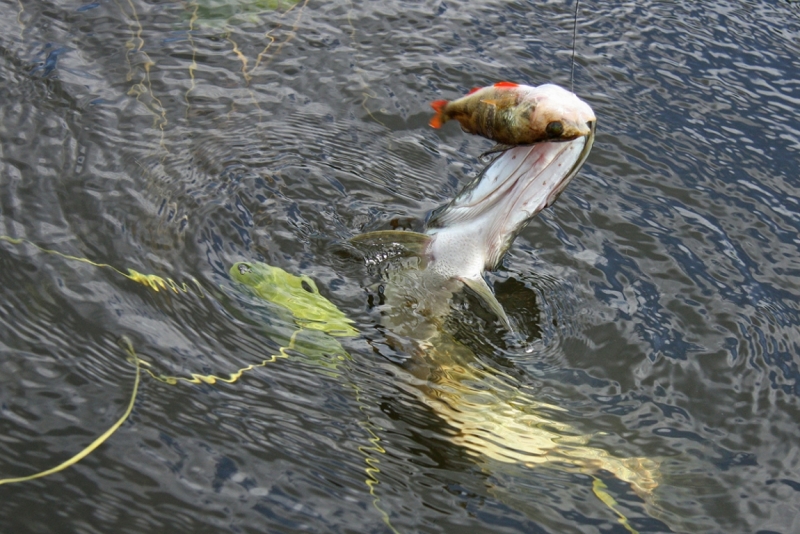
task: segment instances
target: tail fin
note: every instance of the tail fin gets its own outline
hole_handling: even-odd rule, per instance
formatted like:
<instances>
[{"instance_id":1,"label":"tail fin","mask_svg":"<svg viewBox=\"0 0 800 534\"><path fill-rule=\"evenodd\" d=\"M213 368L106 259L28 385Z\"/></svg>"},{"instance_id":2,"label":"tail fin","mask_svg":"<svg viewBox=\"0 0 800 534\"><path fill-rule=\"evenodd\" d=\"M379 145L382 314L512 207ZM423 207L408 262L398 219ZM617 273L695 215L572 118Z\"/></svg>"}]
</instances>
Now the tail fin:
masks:
<instances>
[{"instance_id":1,"label":"tail fin","mask_svg":"<svg viewBox=\"0 0 800 534\"><path fill-rule=\"evenodd\" d=\"M436 115L430 120L429 125L434 128L438 129L446 122L447 118L444 112L445 108L448 103L448 100L438 100L431 103L431 107L436 111Z\"/></svg>"}]
</instances>

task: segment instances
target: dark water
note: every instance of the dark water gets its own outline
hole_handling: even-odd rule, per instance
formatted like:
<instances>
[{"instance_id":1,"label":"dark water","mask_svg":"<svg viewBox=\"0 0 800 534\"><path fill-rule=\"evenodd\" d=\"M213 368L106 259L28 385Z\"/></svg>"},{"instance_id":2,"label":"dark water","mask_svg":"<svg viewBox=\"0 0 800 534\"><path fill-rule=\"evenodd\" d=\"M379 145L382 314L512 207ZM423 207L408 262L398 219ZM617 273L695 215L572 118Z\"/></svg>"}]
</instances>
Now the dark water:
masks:
<instances>
[{"instance_id":1,"label":"dark water","mask_svg":"<svg viewBox=\"0 0 800 534\"><path fill-rule=\"evenodd\" d=\"M364 337L343 341L351 360L323 362L313 345L246 374L234 384L170 386L144 375L132 416L106 443L74 467L35 481L0 486L0 532L583 532L626 532L614 512L592 494L592 477L556 466L511 468L478 461L447 439L446 423L397 385L398 365L366 341L379 336L361 268L337 252L337 244L360 232L395 227L420 228L427 213L450 197L484 165L476 157L491 144L449 127L430 130L428 102L499 80L569 85L573 3L445 2L319 2L183 3L116 1L47 3L5 1L0 9L0 233L65 254L186 283L187 292L154 291L113 271L41 251L31 244L0 243L0 477L24 476L53 466L81 450L121 417L136 374L118 340L124 335L159 374L226 374L276 355L291 334L291 321L277 308L240 294L226 272L235 261L263 261L315 279L326 296L355 320ZM565 407L570 425L593 437L593 445L618 456L652 458L660 463L661 481L651 497L644 499L610 473L598 473L632 527L641 532L800 532L800 113L800 5L787 2L662 2L581 3L574 90L594 108L599 120L597 143L580 175L556 204L523 231L492 282L508 313L522 329L527 341L477 340L480 357L530 385L540 401Z\"/></svg>"}]
</instances>

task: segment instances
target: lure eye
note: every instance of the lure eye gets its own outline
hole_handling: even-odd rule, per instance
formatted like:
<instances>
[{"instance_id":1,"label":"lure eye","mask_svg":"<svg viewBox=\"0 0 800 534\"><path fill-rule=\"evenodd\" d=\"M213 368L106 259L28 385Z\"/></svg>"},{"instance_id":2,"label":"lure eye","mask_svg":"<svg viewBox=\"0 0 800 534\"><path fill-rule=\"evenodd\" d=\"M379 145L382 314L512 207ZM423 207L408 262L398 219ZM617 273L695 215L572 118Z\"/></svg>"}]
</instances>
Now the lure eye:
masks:
<instances>
[{"instance_id":1,"label":"lure eye","mask_svg":"<svg viewBox=\"0 0 800 534\"><path fill-rule=\"evenodd\" d=\"M301 288L310 293L312 293L314 292L311 286L306 280L302 280L301 283Z\"/></svg>"},{"instance_id":2,"label":"lure eye","mask_svg":"<svg viewBox=\"0 0 800 534\"><path fill-rule=\"evenodd\" d=\"M563 133L564 128L560 121L553 121L548 124L546 128L547 135L551 138L555 138L560 137Z\"/></svg>"},{"instance_id":3,"label":"lure eye","mask_svg":"<svg viewBox=\"0 0 800 534\"><path fill-rule=\"evenodd\" d=\"M242 273L242 275L251 273L252 271L251 267L248 264L244 263L240 263L238 266L238 270L241 275Z\"/></svg>"}]
</instances>

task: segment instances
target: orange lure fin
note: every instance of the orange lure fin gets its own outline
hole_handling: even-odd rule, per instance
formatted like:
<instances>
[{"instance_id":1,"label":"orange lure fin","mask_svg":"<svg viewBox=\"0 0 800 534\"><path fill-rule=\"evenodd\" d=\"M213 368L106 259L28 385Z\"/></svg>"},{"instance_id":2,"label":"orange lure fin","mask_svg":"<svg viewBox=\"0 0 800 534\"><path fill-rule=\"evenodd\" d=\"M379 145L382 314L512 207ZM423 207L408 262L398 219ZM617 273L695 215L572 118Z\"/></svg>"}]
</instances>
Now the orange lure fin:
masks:
<instances>
[{"instance_id":1,"label":"orange lure fin","mask_svg":"<svg viewBox=\"0 0 800 534\"><path fill-rule=\"evenodd\" d=\"M429 125L432 127L437 129L441 127L447 119L444 112L446 105L448 104L448 100L438 100L431 103L431 107L436 111L436 115L430 120Z\"/></svg>"}]
</instances>

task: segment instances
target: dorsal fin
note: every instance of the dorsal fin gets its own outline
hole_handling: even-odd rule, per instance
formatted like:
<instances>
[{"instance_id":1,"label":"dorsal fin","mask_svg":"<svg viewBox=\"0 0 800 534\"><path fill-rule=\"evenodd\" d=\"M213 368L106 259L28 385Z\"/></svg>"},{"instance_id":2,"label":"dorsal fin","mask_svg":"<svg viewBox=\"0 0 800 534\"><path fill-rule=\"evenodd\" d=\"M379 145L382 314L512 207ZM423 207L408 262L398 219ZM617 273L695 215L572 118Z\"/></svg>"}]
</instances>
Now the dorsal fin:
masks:
<instances>
[{"instance_id":1,"label":"dorsal fin","mask_svg":"<svg viewBox=\"0 0 800 534\"><path fill-rule=\"evenodd\" d=\"M512 82L502 81L494 84L494 87L507 88L512 88L517 87L520 85L519 84Z\"/></svg>"},{"instance_id":2,"label":"dorsal fin","mask_svg":"<svg viewBox=\"0 0 800 534\"><path fill-rule=\"evenodd\" d=\"M431 107L438 113L442 113L448 102L447 100L437 100L432 102L431 103Z\"/></svg>"}]
</instances>

